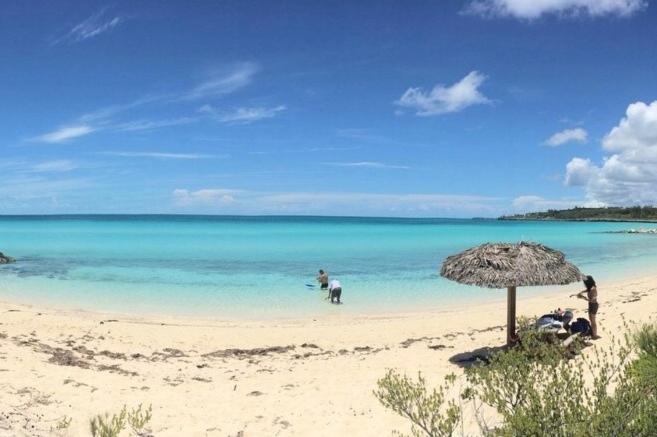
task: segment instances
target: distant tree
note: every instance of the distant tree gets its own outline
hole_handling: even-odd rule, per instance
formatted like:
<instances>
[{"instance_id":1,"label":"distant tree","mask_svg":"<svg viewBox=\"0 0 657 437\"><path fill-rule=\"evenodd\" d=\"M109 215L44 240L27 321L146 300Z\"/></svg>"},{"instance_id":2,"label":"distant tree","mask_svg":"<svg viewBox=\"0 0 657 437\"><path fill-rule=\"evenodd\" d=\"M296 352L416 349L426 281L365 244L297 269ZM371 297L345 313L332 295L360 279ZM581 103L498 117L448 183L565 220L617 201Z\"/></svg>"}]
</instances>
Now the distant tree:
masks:
<instances>
[{"instance_id":1,"label":"distant tree","mask_svg":"<svg viewBox=\"0 0 657 437\"><path fill-rule=\"evenodd\" d=\"M567 220L652 220L657 221L657 209L653 206L633 206L631 207L607 207L595 208L575 207L571 209L561 210L550 209L543 212L531 212L520 214L500 217L503 219L527 219L544 220L548 219Z\"/></svg>"}]
</instances>

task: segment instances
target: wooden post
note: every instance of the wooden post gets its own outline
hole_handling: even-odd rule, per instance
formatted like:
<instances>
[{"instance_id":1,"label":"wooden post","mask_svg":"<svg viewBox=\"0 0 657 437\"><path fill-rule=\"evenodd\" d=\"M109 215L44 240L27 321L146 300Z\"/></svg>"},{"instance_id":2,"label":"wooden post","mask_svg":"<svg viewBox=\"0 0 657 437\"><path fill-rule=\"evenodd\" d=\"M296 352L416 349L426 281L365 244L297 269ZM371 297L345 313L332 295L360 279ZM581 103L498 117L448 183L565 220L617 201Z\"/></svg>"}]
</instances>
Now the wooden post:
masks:
<instances>
[{"instance_id":1,"label":"wooden post","mask_svg":"<svg viewBox=\"0 0 657 437\"><path fill-rule=\"evenodd\" d=\"M507 292L507 345L513 344L516 337L516 287L514 286L512 287L508 287Z\"/></svg>"}]
</instances>

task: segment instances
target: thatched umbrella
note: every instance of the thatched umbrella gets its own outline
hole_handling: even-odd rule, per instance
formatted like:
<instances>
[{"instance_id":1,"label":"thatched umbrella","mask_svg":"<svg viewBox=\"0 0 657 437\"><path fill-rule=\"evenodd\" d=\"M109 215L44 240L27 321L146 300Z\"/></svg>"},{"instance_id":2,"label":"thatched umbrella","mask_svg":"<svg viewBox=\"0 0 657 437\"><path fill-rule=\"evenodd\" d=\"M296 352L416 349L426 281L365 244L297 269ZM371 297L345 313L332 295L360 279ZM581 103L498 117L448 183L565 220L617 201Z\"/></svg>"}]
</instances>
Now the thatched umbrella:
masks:
<instances>
[{"instance_id":1,"label":"thatched umbrella","mask_svg":"<svg viewBox=\"0 0 657 437\"><path fill-rule=\"evenodd\" d=\"M581 280L582 275L577 267L566 261L563 253L540 244L523 242L517 244L499 243L488 243L465 251L447 258L442 265L441 276L460 283L490 288L507 288L507 344L512 343L515 333L516 287L522 286L564 285Z\"/></svg>"}]
</instances>

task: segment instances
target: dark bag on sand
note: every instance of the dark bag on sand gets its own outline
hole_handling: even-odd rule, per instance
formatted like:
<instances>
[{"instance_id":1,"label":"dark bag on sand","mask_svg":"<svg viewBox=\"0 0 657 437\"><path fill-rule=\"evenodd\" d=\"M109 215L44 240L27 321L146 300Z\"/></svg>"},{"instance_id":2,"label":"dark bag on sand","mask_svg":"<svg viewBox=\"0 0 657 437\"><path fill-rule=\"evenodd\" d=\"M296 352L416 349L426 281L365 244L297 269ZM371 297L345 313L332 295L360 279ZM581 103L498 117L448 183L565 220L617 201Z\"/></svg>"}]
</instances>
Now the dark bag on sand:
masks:
<instances>
[{"instance_id":1,"label":"dark bag on sand","mask_svg":"<svg viewBox=\"0 0 657 437\"><path fill-rule=\"evenodd\" d=\"M587 319L583 318L577 318L575 322L571 323L570 330L572 334L578 333L581 335L589 335L591 331L591 327L590 323Z\"/></svg>"}]
</instances>

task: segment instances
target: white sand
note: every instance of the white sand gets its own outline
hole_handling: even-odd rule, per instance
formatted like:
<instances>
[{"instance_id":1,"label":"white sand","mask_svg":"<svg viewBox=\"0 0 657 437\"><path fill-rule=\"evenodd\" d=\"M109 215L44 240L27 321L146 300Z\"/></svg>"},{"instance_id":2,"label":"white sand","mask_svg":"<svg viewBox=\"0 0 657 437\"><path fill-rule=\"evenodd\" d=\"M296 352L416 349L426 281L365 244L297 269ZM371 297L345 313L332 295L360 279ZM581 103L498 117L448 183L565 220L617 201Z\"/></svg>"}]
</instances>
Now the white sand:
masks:
<instances>
[{"instance_id":1,"label":"white sand","mask_svg":"<svg viewBox=\"0 0 657 437\"><path fill-rule=\"evenodd\" d=\"M499 301L466 308L410 314L361 317L333 316L314 320L246 322L213 322L168 318L138 318L77 311L61 311L6 303L0 304L0 435L50 435L50 429L64 416L74 418L65 435L88 435L88 418L99 412L116 412L126 403L130 408L141 403L153 405L152 432L157 436L231 436L243 432L244 436L294 435L307 436L329 436L338 435L371 436L390 435L393 429L408 431L408 424L379 405L372 392L388 367L412 374L422 371L432 383L451 373L463 373L460 367L449 362L452 356L484 347L504 344L506 312L505 292L499 291ZM596 344L605 345L622 323L622 313L628 321L647 321L657 313L657 277L626 280L617 284L599 284L601 338ZM586 302L567 297L582 288L574 283L547 296L525 298L519 288L518 315L534 316L559 307L575 307L578 316L586 317ZM265 354L237 355L224 350L232 348L249 349L279 347ZM60 363L48 361L59 355Z\"/></svg>"}]
</instances>

